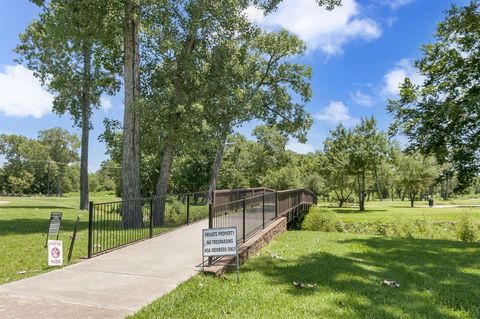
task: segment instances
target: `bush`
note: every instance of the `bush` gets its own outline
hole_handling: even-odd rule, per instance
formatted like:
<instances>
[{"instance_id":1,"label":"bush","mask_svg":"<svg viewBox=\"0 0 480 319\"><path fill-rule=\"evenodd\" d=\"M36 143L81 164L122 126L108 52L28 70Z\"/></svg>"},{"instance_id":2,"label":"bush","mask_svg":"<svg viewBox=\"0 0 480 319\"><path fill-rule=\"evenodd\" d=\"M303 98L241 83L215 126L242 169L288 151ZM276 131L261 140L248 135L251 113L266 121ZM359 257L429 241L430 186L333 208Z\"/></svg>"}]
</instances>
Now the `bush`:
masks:
<instances>
[{"instance_id":1,"label":"bush","mask_svg":"<svg viewBox=\"0 0 480 319\"><path fill-rule=\"evenodd\" d=\"M476 242L478 239L478 228L473 222L470 216L466 213L465 213L460 220L457 227L457 235L460 240L467 242Z\"/></svg>"},{"instance_id":2,"label":"bush","mask_svg":"<svg viewBox=\"0 0 480 319\"><path fill-rule=\"evenodd\" d=\"M375 223L374 230L375 235L384 236L388 236L389 232L390 233L388 229L389 229L389 225L380 221L378 221Z\"/></svg>"},{"instance_id":3,"label":"bush","mask_svg":"<svg viewBox=\"0 0 480 319\"><path fill-rule=\"evenodd\" d=\"M344 226L340 224L338 219L336 215L333 211L327 210L316 209L312 209L305 217L301 228L305 230L317 231L334 232L338 232L337 227L344 230Z\"/></svg>"},{"instance_id":4,"label":"bush","mask_svg":"<svg viewBox=\"0 0 480 319\"><path fill-rule=\"evenodd\" d=\"M182 204L182 202L176 199L169 199L166 204L165 211L165 221L170 224L181 224L185 223L186 219L186 206Z\"/></svg>"}]
</instances>

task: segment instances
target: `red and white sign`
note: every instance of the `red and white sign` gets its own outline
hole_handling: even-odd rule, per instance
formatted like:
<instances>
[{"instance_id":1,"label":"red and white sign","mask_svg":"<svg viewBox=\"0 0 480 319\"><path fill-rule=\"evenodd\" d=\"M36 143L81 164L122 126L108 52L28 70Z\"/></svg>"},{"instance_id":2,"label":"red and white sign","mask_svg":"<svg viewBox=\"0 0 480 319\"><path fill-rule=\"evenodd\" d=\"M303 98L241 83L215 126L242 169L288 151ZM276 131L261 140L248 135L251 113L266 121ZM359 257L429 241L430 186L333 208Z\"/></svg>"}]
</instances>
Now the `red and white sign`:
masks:
<instances>
[{"instance_id":1,"label":"red and white sign","mask_svg":"<svg viewBox=\"0 0 480 319\"><path fill-rule=\"evenodd\" d=\"M61 266L63 263L63 252L62 241L54 240L48 240L48 266Z\"/></svg>"}]
</instances>

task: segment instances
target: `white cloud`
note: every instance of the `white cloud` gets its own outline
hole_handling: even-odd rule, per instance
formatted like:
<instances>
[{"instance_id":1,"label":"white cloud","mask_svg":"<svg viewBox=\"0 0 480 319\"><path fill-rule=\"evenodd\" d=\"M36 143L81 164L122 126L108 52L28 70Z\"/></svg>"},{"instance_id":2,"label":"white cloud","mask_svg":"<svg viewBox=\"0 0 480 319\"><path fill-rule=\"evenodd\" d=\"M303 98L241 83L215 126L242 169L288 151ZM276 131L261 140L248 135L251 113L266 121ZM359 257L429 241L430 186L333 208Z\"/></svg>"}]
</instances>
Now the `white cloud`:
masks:
<instances>
[{"instance_id":1,"label":"white cloud","mask_svg":"<svg viewBox=\"0 0 480 319\"><path fill-rule=\"evenodd\" d=\"M0 113L9 116L31 116L39 118L51 111L53 100L53 95L43 88L38 80L33 76L33 72L20 65L5 65L5 70L0 73Z\"/></svg>"},{"instance_id":2,"label":"white cloud","mask_svg":"<svg viewBox=\"0 0 480 319\"><path fill-rule=\"evenodd\" d=\"M412 62L408 59L403 59L395 63L395 67L386 74L384 75L382 87L382 94L386 96L393 96L398 95L400 90L399 87L403 82L406 77L407 77L411 80L413 84L419 85L423 83L424 77L418 73L416 69L413 67Z\"/></svg>"},{"instance_id":3,"label":"white cloud","mask_svg":"<svg viewBox=\"0 0 480 319\"><path fill-rule=\"evenodd\" d=\"M328 55L339 54L343 52L343 47L348 41L359 38L367 41L378 38L381 34L381 30L378 24L371 19L367 18L361 16L359 6L354 0L343 0L341 6L329 11L322 7L318 6L316 2L311 0L284 0L279 5L278 10L266 16L264 16L262 11L257 8L253 7L248 8L245 12L251 21L266 29L273 29L284 28L295 34L305 41L309 49L319 49Z\"/></svg>"},{"instance_id":4,"label":"white cloud","mask_svg":"<svg viewBox=\"0 0 480 319\"><path fill-rule=\"evenodd\" d=\"M387 0L382 2L384 2L384 4L388 5L391 9L395 10L410 3L414 1L415 0Z\"/></svg>"},{"instance_id":5,"label":"white cloud","mask_svg":"<svg viewBox=\"0 0 480 319\"><path fill-rule=\"evenodd\" d=\"M387 18L386 22L388 27L391 27L396 23L397 19L396 17L391 17Z\"/></svg>"},{"instance_id":6,"label":"white cloud","mask_svg":"<svg viewBox=\"0 0 480 319\"><path fill-rule=\"evenodd\" d=\"M315 152L315 148L310 144L306 143L304 144L297 141L291 140L287 143L286 148L287 149L293 151L300 154L305 154L313 152Z\"/></svg>"},{"instance_id":7,"label":"white cloud","mask_svg":"<svg viewBox=\"0 0 480 319\"><path fill-rule=\"evenodd\" d=\"M337 101L331 101L329 105L326 107L319 113L315 115L316 120L325 121L337 124L341 123L346 126L350 126L355 125L359 120L353 117L349 113L349 109L345 106L343 102Z\"/></svg>"},{"instance_id":8,"label":"white cloud","mask_svg":"<svg viewBox=\"0 0 480 319\"><path fill-rule=\"evenodd\" d=\"M350 97L353 102L359 105L363 106L368 107L373 105L373 99L371 95L365 94L358 90L354 93L350 93Z\"/></svg>"},{"instance_id":9,"label":"white cloud","mask_svg":"<svg viewBox=\"0 0 480 319\"><path fill-rule=\"evenodd\" d=\"M106 112L113 106L111 101L108 97L102 96L100 99L101 108Z\"/></svg>"}]
</instances>

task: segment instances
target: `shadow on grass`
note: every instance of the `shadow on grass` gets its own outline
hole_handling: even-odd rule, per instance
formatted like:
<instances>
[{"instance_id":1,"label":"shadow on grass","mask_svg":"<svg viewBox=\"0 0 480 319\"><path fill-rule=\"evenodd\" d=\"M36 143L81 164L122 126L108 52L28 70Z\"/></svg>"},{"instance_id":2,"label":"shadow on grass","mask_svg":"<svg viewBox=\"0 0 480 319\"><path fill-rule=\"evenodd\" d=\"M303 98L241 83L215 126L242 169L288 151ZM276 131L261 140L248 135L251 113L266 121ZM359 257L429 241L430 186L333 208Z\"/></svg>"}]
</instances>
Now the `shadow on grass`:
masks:
<instances>
[{"instance_id":1,"label":"shadow on grass","mask_svg":"<svg viewBox=\"0 0 480 319\"><path fill-rule=\"evenodd\" d=\"M260 265L254 262L250 270L259 271L269 278L273 284L280 283L289 285L288 293L297 296L307 295L320 292L329 294L333 293L337 295L333 301L337 307L348 307L360 318L458 318L454 313L458 311L467 311L470 316L460 318L480 318L480 288L480 276L477 270L480 266L480 246L476 244L467 244L462 242L443 240L398 239L371 238L337 241L338 244L356 247L355 251L342 256L333 255L327 252L316 252L293 259L272 260L270 256L261 256L257 258ZM317 287L313 289L299 289L293 286L293 281L307 283L317 283ZM401 286L397 290L380 284L384 279L397 281Z\"/></svg>"},{"instance_id":2,"label":"shadow on grass","mask_svg":"<svg viewBox=\"0 0 480 319\"><path fill-rule=\"evenodd\" d=\"M18 219L4 220L0 221L0 235L16 235L38 233L47 233L49 225L49 218L42 219L38 218L30 218L26 219ZM61 232L66 231L73 231L75 220L65 220L67 219L61 221ZM88 220L80 220L78 231L83 230L88 228Z\"/></svg>"}]
</instances>

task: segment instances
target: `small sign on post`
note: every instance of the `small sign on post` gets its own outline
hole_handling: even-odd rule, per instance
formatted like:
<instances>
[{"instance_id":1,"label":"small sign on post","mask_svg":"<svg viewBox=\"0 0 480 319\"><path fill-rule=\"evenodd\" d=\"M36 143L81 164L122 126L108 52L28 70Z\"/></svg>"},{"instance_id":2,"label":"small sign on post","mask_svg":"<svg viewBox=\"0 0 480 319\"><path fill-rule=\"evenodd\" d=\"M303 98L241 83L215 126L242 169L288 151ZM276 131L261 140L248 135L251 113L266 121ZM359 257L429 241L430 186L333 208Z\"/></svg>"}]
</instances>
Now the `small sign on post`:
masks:
<instances>
[{"instance_id":1,"label":"small sign on post","mask_svg":"<svg viewBox=\"0 0 480 319\"><path fill-rule=\"evenodd\" d=\"M234 256L236 257L237 278L237 282L239 282L239 259L237 247L237 227L231 227L229 228L217 228L203 229L202 234L203 239L202 240L203 257L211 257Z\"/></svg>"},{"instance_id":2,"label":"small sign on post","mask_svg":"<svg viewBox=\"0 0 480 319\"><path fill-rule=\"evenodd\" d=\"M46 247L50 236L56 236L56 240L58 240L60 227L61 222L62 218L62 212L51 212L49 227L46 238L45 248Z\"/></svg>"},{"instance_id":3,"label":"small sign on post","mask_svg":"<svg viewBox=\"0 0 480 319\"><path fill-rule=\"evenodd\" d=\"M62 266L63 262L63 252L62 241L56 240L48 240L48 266Z\"/></svg>"}]
</instances>

